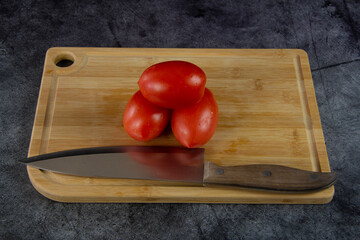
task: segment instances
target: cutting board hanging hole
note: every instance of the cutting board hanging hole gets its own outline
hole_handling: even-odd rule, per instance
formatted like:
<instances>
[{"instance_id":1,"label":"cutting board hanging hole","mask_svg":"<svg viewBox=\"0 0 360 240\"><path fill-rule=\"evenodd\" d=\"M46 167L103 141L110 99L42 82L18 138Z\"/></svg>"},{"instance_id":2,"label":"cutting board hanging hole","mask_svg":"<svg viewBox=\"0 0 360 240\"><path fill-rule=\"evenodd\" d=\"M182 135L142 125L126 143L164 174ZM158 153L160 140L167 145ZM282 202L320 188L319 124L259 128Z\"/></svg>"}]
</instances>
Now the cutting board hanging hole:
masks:
<instances>
[{"instance_id":1,"label":"cutting board hanging hole","mask_svg":"<svg viewBox=\"0 0 360 240\"><path fill-rule=\"evenodd\" d=\"M56 56L54 62L56 66L63 68L68 67L74 64L75 58L73 54L69 52L65 52L67 53L62 53Z\"/></svg>"}]
</instances>

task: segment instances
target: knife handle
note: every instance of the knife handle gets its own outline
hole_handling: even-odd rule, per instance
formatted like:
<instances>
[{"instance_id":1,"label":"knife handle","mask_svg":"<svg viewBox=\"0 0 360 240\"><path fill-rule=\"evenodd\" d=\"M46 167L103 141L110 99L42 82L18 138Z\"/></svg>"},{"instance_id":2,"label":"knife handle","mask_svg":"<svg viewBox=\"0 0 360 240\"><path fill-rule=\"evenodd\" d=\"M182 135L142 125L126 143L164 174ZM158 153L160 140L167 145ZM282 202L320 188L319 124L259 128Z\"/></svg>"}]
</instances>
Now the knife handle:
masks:
<instances>
[{"instance_id":1,"label":"knife handle","mask_svg":"<svg viewBox=\"0 0 360 240\"><path fill-rule=\"evenodd\" d=\"M323 189L333 185L337 178L336 172L326 173L307 171L294 168L276 165L259 164L251 165L229 166L219 166L211 162L205 162L203 182L205 186L214 184L219 185L228 185L242 187L258 188L271 190L284 191L310 191Z\"/></svg>"}]
</instances>

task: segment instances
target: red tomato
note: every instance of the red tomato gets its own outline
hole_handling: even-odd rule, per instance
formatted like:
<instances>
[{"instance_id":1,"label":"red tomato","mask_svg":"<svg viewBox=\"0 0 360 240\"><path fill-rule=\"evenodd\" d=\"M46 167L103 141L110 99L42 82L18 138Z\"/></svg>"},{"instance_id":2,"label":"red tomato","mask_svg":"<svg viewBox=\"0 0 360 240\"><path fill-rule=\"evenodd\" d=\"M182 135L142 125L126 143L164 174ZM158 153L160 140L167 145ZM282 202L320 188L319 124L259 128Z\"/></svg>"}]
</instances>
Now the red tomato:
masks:
<instances>
[{"instance_id":1,"label":"red tomato","mask_svg":"<svg viewBox=\"0 0 360 240\"><path fill-rule=\"evenodd\" d=\"M126 106L124 113L123 120L123 124L126 131L131 137L139 141L147 141L159 136L166 126L170 118L170 110L161 107L153 104L145 99L139 90L131 98Z\"/></svg>"},{"instance_id":2,"label":"red tomato","mask_svg":"<svg viewBox=\"0 0 360 240\"><path fill-rule=\"evenodd\" d=\"M206 143L210 140L214 133L217 125L218 119L218 109L217 104L210 90L206 89L204 95L200 102L196 104L186 108L181 109L177 109L173 111L171 121L172 130L177 140L183 145L190 148L194 147L198 147Z\"/></svg>"},{"instance_id":3,"label":"red tomato","mask_svg":"<svg viewBox=\"0 0 360 240\"><path fill-rule=\"evenodd\" d=\"M200 101L204 93L206 80L206 76L202 69L191 63L183 61L169 61L167 62L162 62L151 66L144 71L138 82L141 92L146 99L155 104L166 108L175 109L186 107L194 104Z\"/></svg>"}]
</instances>

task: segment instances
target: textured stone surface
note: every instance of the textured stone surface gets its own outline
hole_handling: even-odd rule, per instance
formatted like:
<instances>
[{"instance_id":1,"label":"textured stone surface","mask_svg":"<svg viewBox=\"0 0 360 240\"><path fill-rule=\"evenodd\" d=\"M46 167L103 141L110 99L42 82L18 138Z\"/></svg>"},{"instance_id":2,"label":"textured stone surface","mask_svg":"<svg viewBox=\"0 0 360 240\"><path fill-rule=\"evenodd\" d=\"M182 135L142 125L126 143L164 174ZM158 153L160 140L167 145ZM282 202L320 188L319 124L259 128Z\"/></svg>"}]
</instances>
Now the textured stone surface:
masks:
<instances>
[{"instance_id":1,"label":"textured stone surface","mask_svg":"<svg viewBox=\"0 0 360 240\"><path fill-rule=\"evenodd\" d=\"M0 239L358 239L360 231L360 147L360 5L359 1L263 1L214 1L187 3L189 1L107 1L101 4L96 1L0 1L0 192ZM326 205L248 205L196 204L64 204L51 201L41 196L32 186L28 179L25 167L15 162L27 154L40 83L44 58L47 49L54 46L125 47L243 48L300 48L308 52L331 168L340 174L333 201Z\"/></svg>"}]
</instances>

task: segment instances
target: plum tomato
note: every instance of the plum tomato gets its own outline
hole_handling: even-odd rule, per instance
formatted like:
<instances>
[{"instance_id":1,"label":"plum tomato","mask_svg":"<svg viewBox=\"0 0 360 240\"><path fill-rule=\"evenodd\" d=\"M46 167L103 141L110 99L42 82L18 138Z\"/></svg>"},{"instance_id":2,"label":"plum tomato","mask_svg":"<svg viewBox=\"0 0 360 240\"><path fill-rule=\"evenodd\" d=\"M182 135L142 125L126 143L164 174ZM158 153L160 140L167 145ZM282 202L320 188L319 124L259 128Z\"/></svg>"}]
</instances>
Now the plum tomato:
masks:
<instances>
[{"instance_id":1,"label":"plum tomato","mask_svg":"<svg viewBox=\"0 0 360 240\"><path fill-rule=\"evenodd\" d=\"M147 141L152 139L160 135L168 123L170 119L170 110L163 108L152 103L146 100L142 95L140 91L137 91L132 97L127 104L124 112L123 119L123 124L126 132L133 138L139 141Z\"/></svg>"},{"instance_id":2,"label":"plum tomato","mask_svg":"<svg viewBox=\"0 0 360 240\"><path fill-rule=\"evenodd\" d=\"M138 82L140 90L144 97L149 101L164 108L177 109L187 107L200 101L204 93L206 81L206 76L203 70L199 67L189 62L183 61L168 61L155 64L146 69L141 76Z\"/></svg>"},{"instance_id":3,"label":"plum tomato","mask_svg":"<svg viewBox=\"0 0 360 240\"><path fill-rule=\"evenodd\" d=\"M215 132L218 120L218 107L215 99L211 91L206 88L204 95L200 102L196 104L186 108L179 109L173 110L171 121L171 127L176 139L184 146L189 148L198 147L208 142L211 138Z\"/></svg>"}]
</instances>

